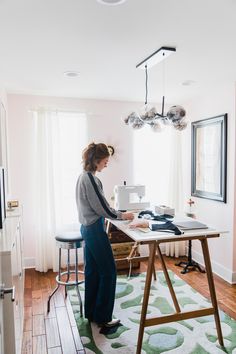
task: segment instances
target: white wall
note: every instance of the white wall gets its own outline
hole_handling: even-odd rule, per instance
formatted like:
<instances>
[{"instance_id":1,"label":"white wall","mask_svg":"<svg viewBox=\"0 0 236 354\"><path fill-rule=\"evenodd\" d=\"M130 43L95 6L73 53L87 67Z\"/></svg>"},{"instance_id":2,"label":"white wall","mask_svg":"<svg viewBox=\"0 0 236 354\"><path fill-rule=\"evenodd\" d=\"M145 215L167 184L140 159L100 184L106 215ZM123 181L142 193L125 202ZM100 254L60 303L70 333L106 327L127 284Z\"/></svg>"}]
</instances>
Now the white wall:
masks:
<instances>
[{"instance_id":1,"label":"white wall","mask_svg":"<svg viewBox=\"0 0 236 354\"><path fill-rule=\"evenodd\" d=\"M6 109L7 107L7 96L5 90L1 89L0 90L0 99L4 105L5 107Z\"/></svg>"},{"instance_id":2,"label":"white wall","mask_svg":"<svg viewBox=\"0 0 236 354\"><path fill-rule=\"evenodd\" d=\"M116 151L109 168L104 171L100 176L103 182L108 200L112 196L113 185L122 183L125 179L128 183L133 183L132 158L133 154L132 147L133 135L132 130L121 122L121 117L136 108L140 107L141 103L93 100L20 95L8 95L9 119L9 131L11 178L12 197L19 198L24 207L24 216L25 256L28 261L28 266L33 261L35 253L35 243L31 216L34 203L31 184L32 162L31 148L32 144L32 123L28 111L35 108L44 107L61 110L74 110L87 113L89 125L89 141L102 142L113 145ZM234 235L234 206L236 193L235 187L235 89L233 85L207 90L193 100L183 104L187 111L188 118L192 121L208 118L224 113L228 113L228 160L227 183L227 204L200 198L194 198L196 205L196 210L198 218L223 230L230 232L220 238L209 241L213 270L225 279L230 282L234 279L236 268L236 260L233 254L233 247L236 243ZM183 155L184 167L183 171L184 187L184 197L186 201L190 197L191 191L191 125L189 124L187 129L183 133ZM197 261L202 262L202 254L199 244L193 242L193 256Z\"/></svg>"},{"instance_id":3,"label":"white wall","mask_svg":"<svg viewBox=\"0 0 236 354\"><path fill-rule=\"evenodd\" d=\"M217 88L213 87L209 90L203 91L200 95L190 102L188 102L184 105L188 112L188 116L191 121L195 121L216 116L221 114L228 113L228 149L227 160L228 164L227 171L227 203L218 202L201 198L191 198L195 201L197 217L208 224L212 224L219 229L229 231L218 239L213 239L209 241L209 246L212 262L214 272L215 272L230 282L233 281L234 275L236 269L233 251L233 246L235 241L234 230L234 215L235 193L235 101L235 89L233 84ZM184 139L183 150L183 160L185 165L184 170L184 192L186 201L190 197L191 189L191 125L189 124L188 128L183 135ZM193 242L193 257L201 263L203 262L201 248L199 242Z\"/></svg>"},{"instance_id":4,"label":"white wall","mask_svg":"<svg viewBox=\"0 0 236 354\"><path fill-rule=\"evenodd\" d=\"M123 184L124 179L129 183L133 183L132 159L132 130L121 121L121 118L134 109L140 107L140 103L131 103L115 101L109 101L66 98L58 98L38 96L16 95L8 95L9 117L9 150L11 165L11 184L12 198L17 198L22 203L23 207L25 250L26 266L33 265L35 254L35 243L32 220L32 211L34 207L34 201L32 198L32 169L33 157L31 152L33 144L33 126L29 111L36 108L45 107L52 109L85 112L88 118L88 123L89 141L102 142L115 146L115 154L110 160L110 166L99 176L102 180L107 198L109 201L113 193L113 188L115 184ZM82 156L77 156L80 161Z\"/></svg>"}]
</instances>

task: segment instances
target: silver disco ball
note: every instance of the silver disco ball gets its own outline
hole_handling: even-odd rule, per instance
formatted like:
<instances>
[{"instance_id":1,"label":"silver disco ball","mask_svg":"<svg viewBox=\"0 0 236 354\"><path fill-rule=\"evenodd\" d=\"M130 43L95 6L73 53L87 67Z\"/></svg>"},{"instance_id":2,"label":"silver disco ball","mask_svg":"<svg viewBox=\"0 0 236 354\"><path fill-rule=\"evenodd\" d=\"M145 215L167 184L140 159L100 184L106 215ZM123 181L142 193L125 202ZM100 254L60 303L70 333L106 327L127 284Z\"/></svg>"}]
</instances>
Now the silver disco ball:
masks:
<instances>
[{"instance_id":1,"label":"silver disco ball","mask_svg":"<svg viewBox=\"0 0 236 354\"><path fill-rule=\"evenodd\" d=\"M174 128L180 131L184 130L187 126L187 121L184 119L181 120L174 123L173 124Z\"/></svg>"},{"instance_id":2,"label":"silver disco ball","mask_svg":"<svg viewBox=\"0 0 236 354\"><path fill-rule=\"evenodd\" d=\"M167 116L170 121L172 121L172 123L177 123L177 122L182 120L185 117L186 113L185 109L181 106L177 105L173 106L172 106L167 113Z\"/></svg>"},{"instance_id":3,"label":"silver disco ball","mask_svg":"<svg viewBox=\"0 0 236 354\"><path fill-rule=\"evenodd\" d=\"M150 105L146 105L142 107L139 113L141 120L146 123L150 123L153 122L157 113L156 108L154 107L148 106Z\"/></svg>"},{"instance_id":4,"label":"silver disco ball","mask_svg":"<svg viewBox=\"0 0 236 354\"><path fill-rule=\"evenodd\" d=\"M129 114L124 120L125 124L129 125L134 129L139 129L143 127L144 125L144 123L140 118L139 114L135 112L133 112Z\"/></svg>"},{"instance_id":5,"label":"silver disco ball","mask_svg":"<svg viewBox=\"0 0 236 354\"><path fill-rule=\"evenodd\" d=\"M133 122L136 118L138 116L136 112L131 112L128 116L124 118L124 120L125 124L126 124L128 125L133 123Z\"/></svg>"},{"instance_id":6,"label":"silver disco ball","mask_svg":"<svg viewBox=\"0 0 236 354\"><path fill-rule=\"evenodd\" d=\"M157 120L154 121L149 124L153 132L160 132L162 131L162 127L159 121Z\"/></svg>"}]
</instances>

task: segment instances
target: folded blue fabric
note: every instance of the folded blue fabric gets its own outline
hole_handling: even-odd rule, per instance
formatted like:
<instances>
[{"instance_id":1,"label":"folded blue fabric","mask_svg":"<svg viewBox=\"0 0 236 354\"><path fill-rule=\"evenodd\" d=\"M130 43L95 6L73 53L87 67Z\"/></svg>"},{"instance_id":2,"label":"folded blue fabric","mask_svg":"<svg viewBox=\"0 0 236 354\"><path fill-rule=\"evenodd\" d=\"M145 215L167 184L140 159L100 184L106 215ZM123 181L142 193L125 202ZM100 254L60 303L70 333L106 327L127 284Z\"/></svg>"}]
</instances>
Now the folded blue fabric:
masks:
<instances>
[{"instance_id":1,"label":"folded blue fabric","mask_svg":"<svg viewBox=\"0 0 236 354\"><path fill-rule=\"evenodd\" d=\"M152 231L163 230L163 231L166 230L172 232L174 232L175 235L180 235L184 232L181 232L179 228L176 226L170 221L167 221L161 224L152 224L151 227L150 227Z\"/></svg>"}]
</instances>

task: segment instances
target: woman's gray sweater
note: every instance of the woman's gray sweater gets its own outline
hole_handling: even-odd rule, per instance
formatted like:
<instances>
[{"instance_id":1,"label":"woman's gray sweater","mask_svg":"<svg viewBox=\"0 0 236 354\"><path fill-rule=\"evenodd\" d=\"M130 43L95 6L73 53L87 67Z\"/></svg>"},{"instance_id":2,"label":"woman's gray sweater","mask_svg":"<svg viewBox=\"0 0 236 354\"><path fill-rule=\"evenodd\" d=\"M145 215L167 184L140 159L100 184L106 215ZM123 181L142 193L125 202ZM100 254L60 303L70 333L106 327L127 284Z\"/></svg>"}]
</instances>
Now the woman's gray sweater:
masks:
<instances>
[{"instance_id":1,"label":"woman's gray sweater","mask_svg":"<svg viewBox=\"0 0 236 354\"><path fill-rule=\"evenodd\" d=\"M82 225L86 226L90 225L94 223L102 216L106 218L113 219L121 219L122 213L111 208L104 195L101 181L94 175L90 172L84 171L79 177L76 186L76 200L78 212L79 221Z\"/></svg>"}]
</instances>

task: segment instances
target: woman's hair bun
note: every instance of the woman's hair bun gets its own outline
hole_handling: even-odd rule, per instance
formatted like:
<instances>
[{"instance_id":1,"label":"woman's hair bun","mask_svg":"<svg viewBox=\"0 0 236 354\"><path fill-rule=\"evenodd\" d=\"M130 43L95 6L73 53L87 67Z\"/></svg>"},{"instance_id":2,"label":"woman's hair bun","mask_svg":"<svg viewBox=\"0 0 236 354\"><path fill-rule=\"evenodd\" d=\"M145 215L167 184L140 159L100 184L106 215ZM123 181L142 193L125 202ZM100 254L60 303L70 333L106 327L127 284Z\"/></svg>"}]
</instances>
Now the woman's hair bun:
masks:
<instances>
[{"instance_id":1,"label":"woman's hair bun","mask_svg":"<svg viewBox=\"0 0 236 354\"><path fill-rule=\"evenodd\" d=\"M97 144L93 142L89 144L88 148L96 148Z\"/></svg>"}]
</instances>

